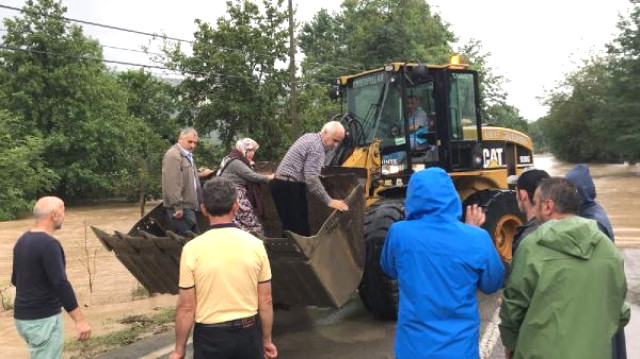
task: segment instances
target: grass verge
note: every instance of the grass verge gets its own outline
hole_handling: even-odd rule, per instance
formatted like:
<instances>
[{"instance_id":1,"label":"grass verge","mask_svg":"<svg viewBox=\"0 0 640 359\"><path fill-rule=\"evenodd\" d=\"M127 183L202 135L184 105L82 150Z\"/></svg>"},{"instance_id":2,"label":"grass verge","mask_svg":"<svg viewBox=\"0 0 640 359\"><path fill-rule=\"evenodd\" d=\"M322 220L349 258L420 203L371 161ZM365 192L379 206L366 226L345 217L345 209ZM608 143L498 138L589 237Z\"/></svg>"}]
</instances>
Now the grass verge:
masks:
<instances>
[{"instance_id":1,"label":"grass verge","mask_svg":"<svg viewBox=\"0 0 640 359\"><path fill-rule=\"evenodd\" d=\"M160 308L157 313L150 315L137 315L127 316L117 321L126 327L101 336L92 336L89 340L82 342L73 339L69 340L65 343L65 356L74 359L83 359L94 358L99 354L109 350L130 344L142 338L167 331L173 327L175 312L175 308Z\"/></svg>"}]
</instances>

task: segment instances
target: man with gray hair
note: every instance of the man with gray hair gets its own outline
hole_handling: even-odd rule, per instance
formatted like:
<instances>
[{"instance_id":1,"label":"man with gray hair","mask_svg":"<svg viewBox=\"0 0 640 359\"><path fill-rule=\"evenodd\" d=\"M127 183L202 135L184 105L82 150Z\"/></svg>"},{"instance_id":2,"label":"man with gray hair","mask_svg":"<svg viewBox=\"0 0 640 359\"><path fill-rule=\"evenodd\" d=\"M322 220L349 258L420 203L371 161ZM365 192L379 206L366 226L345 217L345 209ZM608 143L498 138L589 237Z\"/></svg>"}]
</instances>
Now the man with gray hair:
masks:
<instances>
[{"instance_id":1,"label":"man with gray hair","mask_svg":"<svg viewBox=\"0 0 640 359\"><path fill-rule=\"evenodd\" d=\"M330 121L324 125L320 133L308 133L298 138L289 149L280 163L276 171L274 180L270 182L270 190L280 218L283 224L283 230L289 230L295 233L306 236L310 234L306 193L307 189L329 207L342 211L348 210L347 204L342 200L331 198L320 181L320 175L325 159L326 152L336 147L345 138L345 129L338 121Z\"/></svg>"},{"instance_id":2,"label":"man with gray hair","mask_svg":"<svg viewBox=\"0 0 640 359\"><path fill-rule=\"evenodd\" d=\"M49 359L62 357L63 343L63 325L61 315L62 306L75 322L78 340L88 340L91 334L91 328L85 320L76 298L74 291L66 276L64 251L59 241L51 236L55 231L62 228L65 215L64 201L56 197L42 197L36 203L34 207L35 226L18 239L13 249L13 269L11 281L16 288L16 296L14 304L14 319L18 333L26 341L31 358Z\"/></svg>"},{"instance_id":3,"label":"man with gray hair","mask_svg":"<svg viewBox=\"0 0 640 359\"><path fill-rule=\"evenodd\" d=\"M162 187L163 205L170 219L172 230L181 235L185 235L190 231L198 234L196 212L202 202L202 192L199 178L209 177L213 172L208 168L199 173L193 158L193 152L198 142L198 134L194 128L186 128L180 132L178 140L164 155L162 163Z\"/></svg>"}]
</instances>

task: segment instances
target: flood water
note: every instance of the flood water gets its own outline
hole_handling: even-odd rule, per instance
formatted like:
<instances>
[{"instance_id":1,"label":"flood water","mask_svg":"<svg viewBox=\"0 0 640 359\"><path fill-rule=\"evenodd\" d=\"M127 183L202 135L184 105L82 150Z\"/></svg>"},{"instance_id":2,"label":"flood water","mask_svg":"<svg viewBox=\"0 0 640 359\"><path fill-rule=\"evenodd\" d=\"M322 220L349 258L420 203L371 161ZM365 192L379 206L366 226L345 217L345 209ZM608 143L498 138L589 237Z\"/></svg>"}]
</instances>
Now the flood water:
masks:
<instances>
[{"instance_id":1,"label":"flood water","mask_svg":"<svg viewBox=\"0 0 640 359\"><path fill-rule=\"evenodd\" d=\"M607 211L613 226L616 245L620 247L640 247L640 164L635 165L617 164L590 164L589 168L595 184L597 195L596 199ZM548 171L553 176L563 176L575 165L560 162L551 156L535 156L535 167Z\"/></svg>"},{"instance_id":2,"label":"flood water","mask_svg":"<svg viewBox=\"0 0 640 359\"><path fill-rule=\"evenodd\" d=\"M160 306L170 306L175 304L175 298L167 295L132 302L134 295L140 288L136 280L112 254L103 248L91 230L92 225L108 232L116 230L126 233L139 217L139 208L135 205L124 205L120 204L71 208L67 209L64 228L54 234L63 245L67 259L67 273L78 297L79 302L93 327L96 334L113 329L117 326L116 319L128 314L142 313ZM607 211L613 224L617 246L622 247L640 247L640 165L627 166L622 164L595 164L590 167L597 191L597 199ZM0 289L4 295L13 298L14 292L10 285L12 258L12 249L16 239L33 225L31 219L0 222L0 279ZM0 316L0 345L3 349L2 357L27 358L26 347L15 331L11 311L1 311ZM547 170L551 175L562 176L574 165L560 162L549 156L536 156L535 167ZM69 319L65 317L66 321L65 335L71 338L74 333ZM93 286L90 291L88 265L91 269ZM384 327L385 336L389 334L389 328Z\"/></svg>"}]
</instances>

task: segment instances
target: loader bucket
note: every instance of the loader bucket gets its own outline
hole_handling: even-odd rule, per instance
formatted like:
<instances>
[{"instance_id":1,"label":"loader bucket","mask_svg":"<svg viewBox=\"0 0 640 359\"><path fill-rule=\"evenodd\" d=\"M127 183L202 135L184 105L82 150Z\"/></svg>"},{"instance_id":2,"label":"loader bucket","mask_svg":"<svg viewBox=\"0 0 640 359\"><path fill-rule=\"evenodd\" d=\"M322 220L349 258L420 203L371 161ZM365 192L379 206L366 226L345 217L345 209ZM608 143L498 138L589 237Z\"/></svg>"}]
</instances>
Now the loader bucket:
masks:
<instances>
[{"instance_id":1,"label":"loader bucket","mask_svg":"<svg viewBox=\"0 0 640 359\"><path fill-rule=\"evenodd\" d=\"M360 282L364 268L365 258L365 247L363 237L363 226L365 202L362 181L367 172L357 169L333 168L323 172L322 182L332 198L344 199L349 206L349 211L343 212L334 211L308 193L310 230L314 235L306 237L288 231L284 232L267 185L262 186L264 208L263 225L266 233L263 239L271 264L273 302L286 307L307 305L323 307L340 307L350 298ZM195 233L183 237L170 231L170 222L161 203L136 223L127 234L119 233L110 234L92 226L94 232L106 249L111 250L122 263L149 292L178 294L179 259L183 245L194 237ZM199 227L204 230L207 226L205 218L198 215Z\"/></svg>"}]
</instances>

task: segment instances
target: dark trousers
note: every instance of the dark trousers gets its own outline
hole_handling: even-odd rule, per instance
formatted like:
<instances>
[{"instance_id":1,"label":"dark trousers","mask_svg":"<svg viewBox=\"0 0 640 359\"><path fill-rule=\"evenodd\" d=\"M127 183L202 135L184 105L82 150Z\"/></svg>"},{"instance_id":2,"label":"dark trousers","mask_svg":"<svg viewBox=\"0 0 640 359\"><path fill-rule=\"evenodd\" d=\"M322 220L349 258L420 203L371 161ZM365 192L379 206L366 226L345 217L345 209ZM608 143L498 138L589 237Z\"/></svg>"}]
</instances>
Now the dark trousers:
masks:
<instances>
[{"instance_id":1,"label":"dark trousers","mask_svg":"<svg viewBox=\"0 0 640 359\"><path fill-rule=\"evenodd\" d=\"M248 328L238 327L228 327L224 328L212 327L196 323L194 327L193 339L194 359L263 359L264 355L262 340L262 335L257 322Z\"/></svg>"},{"instance_id":2,"label":"dark trousers","mask_svg":"<svg viewBox=\"0 0 640 359\"><path fill-rule=\"evenodd\" d=\"M627 359L626 346L626 340L624 330L624 328L620 328L613 338L612 343L612 359Z\"/></svg>"},{"instance_id":3,"label":"dark trousers","mask_svg":"<svg viewBox=\"0 0 640 359\"><path fill-rule=\"evenodd\" d=\"M283 225L283 231L288 230L300 235L309 236L310 232L309 226L306 187L306 183L279 180L275 179L270 182L270 189L278 214Z\"/></svg>"},{"instance_id":4,"label":"dark trousers","mask_svg":"<svg viewBox=\"0 0 640 359\"><path fill-rule=\"evenodd\" d=\"M177 234L182 236L186 236L188 231L199 233L197 223L196 214L195 210L191 209L183 208L183 216L180 218L176 218L173 216L175 212L172 208L165 208L166 212L169 217L171 225L171 229Z\"/></svg>"}]
</instances>

